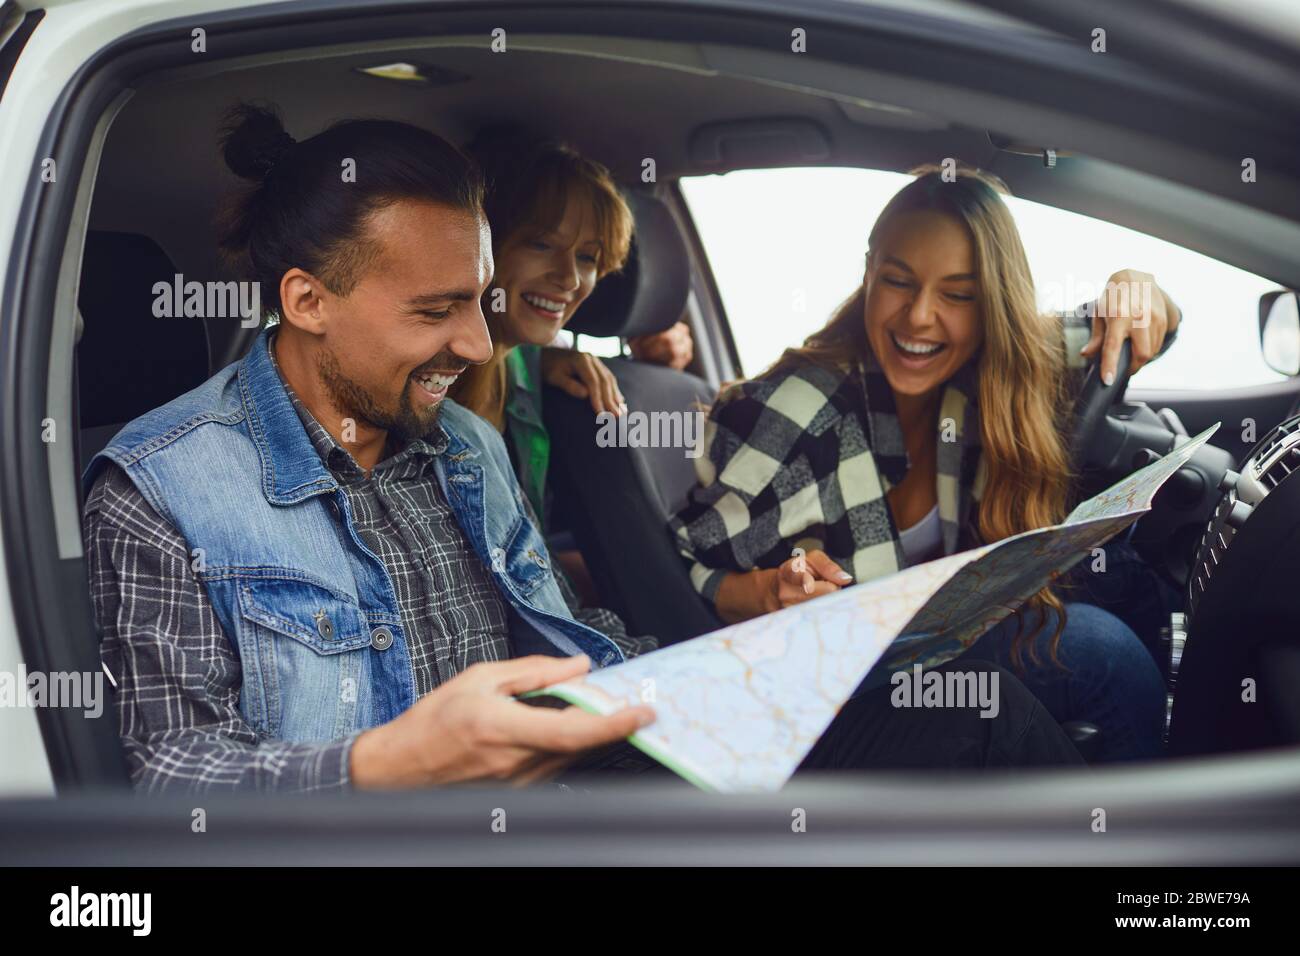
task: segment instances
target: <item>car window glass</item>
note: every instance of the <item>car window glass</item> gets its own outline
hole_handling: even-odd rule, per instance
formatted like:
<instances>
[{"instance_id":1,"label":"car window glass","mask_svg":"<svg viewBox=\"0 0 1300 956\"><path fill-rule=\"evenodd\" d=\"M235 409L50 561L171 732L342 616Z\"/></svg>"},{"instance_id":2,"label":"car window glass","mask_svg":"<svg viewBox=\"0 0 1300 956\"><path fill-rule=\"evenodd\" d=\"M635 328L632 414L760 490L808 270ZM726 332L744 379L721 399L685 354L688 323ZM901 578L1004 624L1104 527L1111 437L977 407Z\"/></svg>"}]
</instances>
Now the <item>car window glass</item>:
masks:
<instances>
[{"instance_id":1,"label":"car window glass","mask_svg":"<svg viewBox=\"0 0 1300 956\"><path fill-rule=\"evenodd\" d=\"M682 189L707 254L746 374L754 375L818 328L861 281L867 233L886 202L910 177L899 173L845 168L817 167L743 171L681 179ZM1160 239L1097 219L1012 197L1008 202L1021 232L1043 309L1070 308L1097 295L1106 279L1118 269L1133 268L1151 272L1184 312L1185 322L1169 352L1133 376L1132 387L1210 390L1278 382L1284 378L1264 364L1258 334L1258 297L1277 283Z\"/></svg>"}]
</instances>

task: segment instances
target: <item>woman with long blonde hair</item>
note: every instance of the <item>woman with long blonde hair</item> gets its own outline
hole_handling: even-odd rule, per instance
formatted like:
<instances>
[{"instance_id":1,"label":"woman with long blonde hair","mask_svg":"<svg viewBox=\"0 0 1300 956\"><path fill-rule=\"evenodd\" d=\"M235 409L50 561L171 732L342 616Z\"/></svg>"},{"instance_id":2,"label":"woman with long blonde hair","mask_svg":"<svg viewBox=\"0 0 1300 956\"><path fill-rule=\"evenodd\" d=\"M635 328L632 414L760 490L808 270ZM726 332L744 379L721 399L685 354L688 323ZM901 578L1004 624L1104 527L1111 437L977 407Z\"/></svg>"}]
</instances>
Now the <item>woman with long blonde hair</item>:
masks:
<instances>
[{"instance_id":1,"label":"woman with long blonde hair","mask_svg":"<svg viewBox=\"0 0 1300 956\"><path fill-rule=\"evenodd\" d=\"M1074 488L1068 442L1074 370L1099 353L1105 382L1112 382L1120 344L1130 338L1135 367L1158 354L1172 339L1178 309L1156 288L1147 312L1137 300L1114 312L1087 305L1066 316L1039 313L1028 262L1000 180L976 169L925 167L886 206L869 234L864 281L823 328L758 376L727 389L711 409L706 452L697 462L699 483L671 525L697 589L725 621L743 620L942 556L1061 521ZM1114 615L1090 604L1064 603L1048 588L966 652L1012 666L1058 721L1087 720L1102 728L1100 759L1143 759L1160 753L1165 696L1159 670L1134 633ZM1063 328L1086 326L1093 319L1088 345L1070 355ZM1149 281L1149 275L1124 271L1111 282Z\"/></svg>"}]
</instances>

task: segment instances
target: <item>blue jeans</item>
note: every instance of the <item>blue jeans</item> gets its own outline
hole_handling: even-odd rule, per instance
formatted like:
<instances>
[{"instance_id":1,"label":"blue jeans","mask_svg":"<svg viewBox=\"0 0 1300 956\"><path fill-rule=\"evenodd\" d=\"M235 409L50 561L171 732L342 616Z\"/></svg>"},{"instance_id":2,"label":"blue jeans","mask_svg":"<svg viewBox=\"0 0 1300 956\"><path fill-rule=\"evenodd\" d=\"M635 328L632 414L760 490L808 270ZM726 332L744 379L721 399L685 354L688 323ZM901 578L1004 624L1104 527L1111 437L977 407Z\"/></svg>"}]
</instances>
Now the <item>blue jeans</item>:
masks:
<instances>
[{"instance_id":1,"label":"blue jeans","mask_svg":"<svg viewBox=\"0 0 1300 956\"><path fill-rule=\"evenodd\" d=\"M1125 536L1108 542L1104 547L1106 562L1103 569L1094 570L1092 557L1085 558L1054 585L1064 602L1079 601L1111 611L1134 631L1153 656L1161 655L1160 629L1169 624L1170 612L1184 610L1185 595L1144 560Z\"/></svg>"},{"instance_id":2,"label":"blue jeans","mask_svg":"<svg viewBox=\"0 0 1300 956\"><path fill-rule=\"evenodd\" d=\"M1150 653L1128 625L1108 611L1089 604L1066 603L1066 622L1057 651L1061 667L1051 662L1047 649L1057 624L1057 612L1026 610L1023 614L1026 633L1045 618L1046 622L1031 641L1037 652L1037 663L1030 660L1027 650L1022 654L1023 670L1011 663L1011 648L1019 620L1014 614L982 636L963 657L991 660L1014 672L1059 723L1076 720L1094 723L1102 732L1097 761L1148 760L1162 755L1166 700L1165 683Z\"/></svg>"}]
</instances>

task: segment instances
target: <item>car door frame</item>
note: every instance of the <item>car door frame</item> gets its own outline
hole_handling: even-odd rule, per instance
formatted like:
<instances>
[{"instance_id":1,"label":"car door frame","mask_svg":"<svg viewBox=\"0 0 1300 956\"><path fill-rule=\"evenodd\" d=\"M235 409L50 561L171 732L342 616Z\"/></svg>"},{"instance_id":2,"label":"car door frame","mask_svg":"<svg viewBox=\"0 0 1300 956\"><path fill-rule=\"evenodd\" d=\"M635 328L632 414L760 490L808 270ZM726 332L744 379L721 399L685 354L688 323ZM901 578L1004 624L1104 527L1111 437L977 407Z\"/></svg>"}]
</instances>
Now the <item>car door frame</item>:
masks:
<instances>
[{"instance_id":1,"label":"car door frame","mask_svg":"<svg viewBox=\"0 0 1300 956\"><path fill-rule=\"evenodd\" d=\"M0 381L4 405L0 422L0 499L6 556L21 555L21 566L8 562L9 584L25 653L75 671L95 656L94 634L86 634L85 606L67 598L85 587L85 559L60 557L56 549L55 508L39 426L49 387L50 340L74 202L69 191L25 190L0 303ZM193 16L150 23L104 44L93 58L79 65L40 132L39 154L58 159L60 168L74 171L86 157L98 119L134 77L176 64L176 45L188 43ZM690 14L678 24L709 16L715 27L725 25L771 38L787 38L789 18L767 0L738 0L700 5L627 2L595 10L584 4L552 3L535 5L520 13L521 20L551 32L568 24L581 33L621 21L634 36L664 28L661 20L647 26L646 12ZM364 36L372 36L378 15L370 7L306 0L290 3L212 11L203 18L209 37L271 50L314 46L347 22ZM43 712L42 727L59 787L117 783L111 757L83 726L57 724ZM1032 834L1007 816L998 790L983 799L946 803L936 839L997 821L1005 838ZM879 9L812 3L803 15L822 25L839 25L843 32L829 44L842 56L862 56L862 48L844 44L853 35L880 39ZM427 2L387 8L385 30L429 29L423 14L446 9L446 22L477 23L487 33L505 5L483 4L470 8ZM1147 779L1177 787L1185 820L1222 808L1222 800L1198 801L1194 787L1201 777L1163 771L1132 771L1122 783L1131 790ZM1300 789L1300 754L1278 755L1254 777L1236 778L1245 787L1268 784L1270 797L1293 802ZM841 808L861 824L888 822L859 797ZM573 819L580 824L588 809L580 803L572 806ZM1172 850L1179 835L1165 831L1165 847ZM270 819L257 808L248 809L256 819ZM1101 859L1096 852L1080 853L1079 859ZM1225 771L1243 761L1224 760ZM629 804L649 812L651 803ZM891 819L901 812L894 802Z\"/></svg>"}]
</instances>

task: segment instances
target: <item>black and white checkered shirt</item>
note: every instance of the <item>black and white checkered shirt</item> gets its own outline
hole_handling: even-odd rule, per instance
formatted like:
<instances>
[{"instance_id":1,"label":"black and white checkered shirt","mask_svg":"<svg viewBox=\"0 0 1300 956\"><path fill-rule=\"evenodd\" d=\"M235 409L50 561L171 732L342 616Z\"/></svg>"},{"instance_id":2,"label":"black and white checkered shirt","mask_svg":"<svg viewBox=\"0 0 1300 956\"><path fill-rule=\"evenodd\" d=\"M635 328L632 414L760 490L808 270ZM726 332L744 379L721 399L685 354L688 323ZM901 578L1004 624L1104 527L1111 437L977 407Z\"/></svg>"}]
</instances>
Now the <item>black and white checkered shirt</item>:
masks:
<instances>
[{"instance_id":1,"label":"black and white checkered shirt","mask_svg":"<svg viewBox=\"0 0 1300 956\"><path fill-rule=\"evenodd\" d=\"M885 494L907 474L909 464L891 388L871 350L850 367L830 368L809 364L739 383L722 393L710 411L704 434L705 451L696 461L698 484L670 525L680 552L690 563L690 576L697 590L712 603L725 574L780 566L796 547L822 550L861 583L900 571L907 563ZM966 363L947 384L940 403L936 488L945 554L980 545L975 518L986 475L979 445L978 390L974 363ZM1077 354L1089 337L1091 314L1087 304L1058 315L1070 389L1076 390L1087 362ZM1162 353L1175 339L1167 335Z\"/></svg>"},{"instance_id":2,"label":"black and white checkered shirt","mask_svg":"<svg viewBox=\"0 0 1300 956\"><path fill-rule=\"evenodd\" d=\"M691 561L690 578L701 595L712 602L726 573L776 567L791 557L794 548L823 551L860 582L891 574L904 566L904 558L885 492L907 472L908 461L897 416L883 411L880 402L890 387L880 371L805 364L731 386L712 406L704 431L705 452L696 461L698 483L671 524L680 552ZM978 455L966 454L975 422L968 391L952 387L945 395L939 417L954 421L952 444L940 443L938 460L939 514L947 551L970 546L969 533L958 534L960 518L971 510L966 502L978 495L975 483Z\"/></svg>"},{"instance_id":3,"label":"black and white checkered shirt","mask_svg":"<svg viewBox=\"0 0 1300 956\"><path fill-rule=\"evenodd\" d=\"M101 637L101 655L117 686L115 701L131 778L139 790L183 789L323 790L348 786L348 755L356 734L338 742L305 744L260 739L239 711L241 664L190 564L190 547L174 526L158 514L119 467L111 464L96 482L86 502L83 524L93 604ZM369 477L285 385L318 454L346 492L358 535L383 563L394 586L409 647L417 696L428 692L477 661L503 660L511 654L505 602L458 526L433 472L434 462L447 443L440 427L393 454L391 447ZM618 616L602 609L581 609L567 579L557 573L560 588L577 619L607 634L629 657L655 647L654 638L629 638Z\"/></svg>"}]
</instances>

